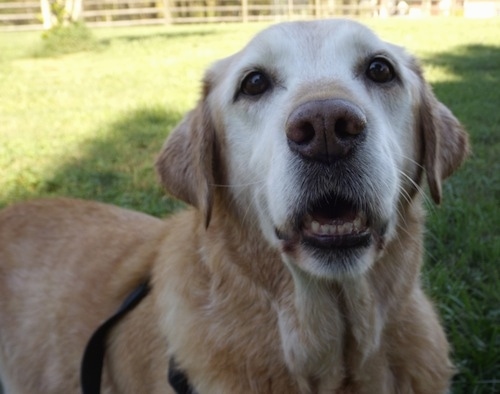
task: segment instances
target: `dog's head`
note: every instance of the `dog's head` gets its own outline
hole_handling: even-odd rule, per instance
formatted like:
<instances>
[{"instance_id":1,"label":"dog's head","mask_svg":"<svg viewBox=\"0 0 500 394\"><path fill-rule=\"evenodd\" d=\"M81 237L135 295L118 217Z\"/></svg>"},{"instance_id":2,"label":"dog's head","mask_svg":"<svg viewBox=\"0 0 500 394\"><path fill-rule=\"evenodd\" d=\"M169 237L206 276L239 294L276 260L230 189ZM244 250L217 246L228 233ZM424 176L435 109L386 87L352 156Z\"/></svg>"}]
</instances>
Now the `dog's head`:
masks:
<instances>
[{"instance_id":1,"label":"dog's head","mask_svg":"<svg viewBox=\"0 0 500 394\"><path fill-rule=\"evenodd\" d=\"M260 33L240 52L215 64L205 75L203 96L197 107L186 116L167 141L157 163L162 182L172 195L198 208L205 216L208 225L217 187L221 189L244 226L253 224L247 218L254 218L265 239L280 251L288 264L319 277L334 278L362 273L371 265L377 254L394 235L401 206L409 203L419 191L422 175L425 171L432 198L439 204L441 197L441 182L459 166L467 153L467 136L452 113L437 100L423 78L417 62L401 48L380 40L367 28L355 22L342 20L278 24Z\"/></svg>"}]
</instances>

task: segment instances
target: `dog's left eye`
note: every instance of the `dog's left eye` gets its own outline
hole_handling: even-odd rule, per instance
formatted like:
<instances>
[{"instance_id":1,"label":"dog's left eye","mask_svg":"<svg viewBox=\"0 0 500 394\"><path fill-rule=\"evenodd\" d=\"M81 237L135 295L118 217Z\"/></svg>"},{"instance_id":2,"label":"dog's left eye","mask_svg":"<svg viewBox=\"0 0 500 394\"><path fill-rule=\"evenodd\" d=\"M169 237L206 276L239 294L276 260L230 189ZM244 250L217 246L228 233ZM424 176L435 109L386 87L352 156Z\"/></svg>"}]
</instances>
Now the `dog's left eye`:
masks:
<instances>
[{"instance_id":1,"label":"dog's left eye","mask_svg":"<svg viewBox=\"0 0 500 394\"><path fill-rule=\"evenodd\" d=\"M269 79L263 72L259 71L253 71L246 76L241 83L240 90L243 94L251 96L261 95L265 92L271 87L271 83Z\"/></svg>"},{"instance_id":2,"label":"dog's left eye","mask_svg":"<svg viewBox=\"0 0 500 394\"><path fill-rule=\"evenodd\" d=\"M371 80L377 83L385 83L389 82L393 80L395 76L395 72L393 67L391 63L387 59L380 57L376 57L370 62L366 71L366 76Z\"/></svg>"}]
</instances>

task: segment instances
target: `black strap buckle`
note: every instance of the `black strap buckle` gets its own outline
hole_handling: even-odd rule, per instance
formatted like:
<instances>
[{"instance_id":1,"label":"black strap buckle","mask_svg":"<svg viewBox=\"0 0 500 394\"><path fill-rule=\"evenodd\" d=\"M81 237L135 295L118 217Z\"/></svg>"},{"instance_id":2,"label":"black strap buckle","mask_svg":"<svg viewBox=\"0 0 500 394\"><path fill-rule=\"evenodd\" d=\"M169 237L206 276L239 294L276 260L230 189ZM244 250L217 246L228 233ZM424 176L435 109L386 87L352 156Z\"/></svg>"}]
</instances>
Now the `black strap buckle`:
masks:
<instances>
[{"instance_id":1,"label":"black strap buckle","mask_svg":"<svg viewBox=\"0 0 500 394\"><path fill-rule=\"evenodd\" d=\"M187 377L183 371L179 369L176 363L174 358L172 357L169 362L168 380L170 384L174 390L177 394L196 394L196 392L191 386Z\"/></svg>"}]
</instances>

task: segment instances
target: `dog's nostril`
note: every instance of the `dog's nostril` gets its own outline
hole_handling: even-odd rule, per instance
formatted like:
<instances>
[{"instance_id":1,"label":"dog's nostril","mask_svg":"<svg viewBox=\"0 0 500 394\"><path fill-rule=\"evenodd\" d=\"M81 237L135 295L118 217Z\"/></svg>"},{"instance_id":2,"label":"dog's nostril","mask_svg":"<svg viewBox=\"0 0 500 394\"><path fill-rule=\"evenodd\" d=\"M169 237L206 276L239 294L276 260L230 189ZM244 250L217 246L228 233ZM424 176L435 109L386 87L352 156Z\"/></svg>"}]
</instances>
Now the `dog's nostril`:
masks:
<instances>
[{"instance_id":1,"label":"dog's nostril","mask_svg":"<svg viewBox=\"0 0 500 394\"><path fill-rule=\"evenodd\" d=\"M288 139L297 144L300 145L309 143L315 136L315 131L314 127L312 123L308 121L300 121L288 128L287 135Z\"/></svg>"},{"instance_id":2,"label":"dog's nostril","mask_svg":"<svg viewBox=\"0 0 500 394\"><path fill-rule=\"evenodd\" d=\"M335 126L335 133L336 133L338 137L344 137L348 136L352 134L349 129L353 128L352 127L349 122L348 122L343 118L341 118L336 121Z\"/></svg>"},{"instance_id":3,"label":"dog's nostril","mask_svg":"<svg viewBox=\"0 0 500 394\"><path fill-rule=\"evenodd\" d=\"M364 129L366 125L363 119L354 116L352 117L346 117L337 119L335 123L334 130L337 137L341 138L354 137L360 134Z\"/></svg>"}]
</instances>

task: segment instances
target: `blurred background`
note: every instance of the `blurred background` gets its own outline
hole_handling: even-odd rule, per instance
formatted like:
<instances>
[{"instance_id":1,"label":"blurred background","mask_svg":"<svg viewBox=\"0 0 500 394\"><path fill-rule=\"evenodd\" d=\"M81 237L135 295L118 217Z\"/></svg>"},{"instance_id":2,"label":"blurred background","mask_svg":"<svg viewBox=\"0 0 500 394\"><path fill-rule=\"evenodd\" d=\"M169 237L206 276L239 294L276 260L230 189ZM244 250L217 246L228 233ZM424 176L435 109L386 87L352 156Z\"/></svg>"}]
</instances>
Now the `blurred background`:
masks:
<instances>
[{"instance_id":1,"label":"blurred background","mask_svg":"<svg viewBox=\"0 0 500 394\"><path fill-rule=\"evenodd\" d=\"M243 22L256 21L277 21L296 18L320 18L343 15L360 17L373 16L388 17L393 15L416 17L441 16L489 17L500 15L500 1L496 0L163 0L159 1L101 0L0 0L0 30L21 30L39 28L50 28L58 18L83 21L89 26L123 26L171 23Z\"/></svg>"}]
</instances>

